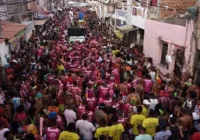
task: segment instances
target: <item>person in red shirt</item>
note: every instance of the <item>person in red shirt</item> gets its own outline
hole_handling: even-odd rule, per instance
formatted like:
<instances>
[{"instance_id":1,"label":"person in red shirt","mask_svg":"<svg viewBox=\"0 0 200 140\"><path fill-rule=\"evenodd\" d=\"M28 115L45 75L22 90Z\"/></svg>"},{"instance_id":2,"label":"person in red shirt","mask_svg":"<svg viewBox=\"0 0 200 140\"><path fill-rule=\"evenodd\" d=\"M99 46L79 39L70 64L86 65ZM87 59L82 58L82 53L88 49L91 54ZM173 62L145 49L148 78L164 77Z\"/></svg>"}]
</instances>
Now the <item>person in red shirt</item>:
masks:
<instances>
[{"instance_id":1,"label":"person in red shirt","mask_svg":"<svg viewBox=\"0 0 200 140\"><path fill-rule=\"evenodd\" d=\"M66 80L68 83L73 83L73 81L74 81L72 76L71 73L69 73Z\"/></svg>"},{"instance_id":2,"label":"person in red shirt","mask_svg":"<svg viewBox=\"0 0 200 140\"><path fill-rule=\"evenodd\" d=\"M120 84L120 74L119 69L115 68L114 70L113 68L112 74L114 75L115 79L115 84Z\"/></svg>"},{"instance_id":3,"label":"person in red shirt","mask_svg":"<svg viewBox=\"0 0 200 140\"><path fill-rule=\"evenodd\" d=\"M5 125L2 127L7 128L9 127L8 122L3 116L4 114L4 108L1 104L0 107L0 121Z\"/></svg>"},{"instance_id":4,"label":"person in red shirt","mask_svg":"<svg viewBox=\"0 0 200 140\"><path fill-rule=\"evenodd\" d=\"M191 139L189 140L200 140L200 132L195 132L191 137Z\"/></svg>"}]
</instances>

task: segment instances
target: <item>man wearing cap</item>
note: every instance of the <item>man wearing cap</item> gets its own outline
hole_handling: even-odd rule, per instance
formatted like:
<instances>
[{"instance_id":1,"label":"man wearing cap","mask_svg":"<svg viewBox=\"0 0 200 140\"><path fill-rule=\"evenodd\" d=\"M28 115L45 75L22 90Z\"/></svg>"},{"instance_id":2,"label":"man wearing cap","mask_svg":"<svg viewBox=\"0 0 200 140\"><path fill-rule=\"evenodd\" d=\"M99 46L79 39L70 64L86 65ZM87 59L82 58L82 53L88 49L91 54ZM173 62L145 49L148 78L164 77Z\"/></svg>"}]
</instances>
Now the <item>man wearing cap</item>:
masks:
<instances>
[{"instance_id":1,"label":"man wearing cap","mask_svg":"<svg viewBox=\"0 0 200 140\"><path fill-rule=\"evenodd\" d=\"M143 99L142 112L142 116L143 114L146 118L148 115L148 108L150 104L150 102L149 101L145 99L144 101Z\"/></svg>"},{"instance_id":2,"label":"man wearing cap","mask_svg":"<svg viewBox=\"0 0 200 140\"><path fill-rule=\"evenodd\" d=\"M39 113L43 108L42 97L43 97L42 93L38 92L36 95L36 103L35 107L36 105L36 110L35 115L38 115Z\"/></svg>"},{"instance_id":3,"label":"man wearing cap","mask_svg":"<svg viewBox=\"0 0 200 140\"><path fill-rule=\"evenodd\" d=\"M46 130L46 139L49 140L47 139L52 140L57 140L59 136L60 132L60 131L57 127L57 113L55 112L51 112L50 114L49 112L48 118L48 122L49 126Z\"/></svg>"}]
</instances>

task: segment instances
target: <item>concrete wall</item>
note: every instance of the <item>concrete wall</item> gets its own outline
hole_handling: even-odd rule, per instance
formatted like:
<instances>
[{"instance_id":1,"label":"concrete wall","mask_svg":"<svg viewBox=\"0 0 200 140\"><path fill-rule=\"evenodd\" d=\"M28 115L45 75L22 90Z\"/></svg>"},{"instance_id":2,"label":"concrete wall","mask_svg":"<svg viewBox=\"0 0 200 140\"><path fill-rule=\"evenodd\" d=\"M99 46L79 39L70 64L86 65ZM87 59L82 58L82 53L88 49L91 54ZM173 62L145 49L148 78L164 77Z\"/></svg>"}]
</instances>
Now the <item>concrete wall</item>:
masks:
<instances>
[{"instance_id":1,"label":"concrete wall","mask_svg":"<svg viewBox=\"0 0 200 140\"><path fill-rule=\"evenodd\" d=\"M159 67L163 73L169 72L172 73L174 69L175 59L174 55L174 51L175 51L180 47L185 49L185 65L184 71L186 71L185 69L186 69L190 71L192 61L193 53L191 47L191 41L193 29L193 23L188 23L186 27L182 26L175 25L159 22L147 19L145 25L144 45L144 52L147 57L151 57L153 60L153 65ZM168 55L172 56L172 61L169 65L169 68L167 69L163 66L160 64L161 60L162 50L162 41L167 42L168 44Z\"/></svg>"}]
</instances>

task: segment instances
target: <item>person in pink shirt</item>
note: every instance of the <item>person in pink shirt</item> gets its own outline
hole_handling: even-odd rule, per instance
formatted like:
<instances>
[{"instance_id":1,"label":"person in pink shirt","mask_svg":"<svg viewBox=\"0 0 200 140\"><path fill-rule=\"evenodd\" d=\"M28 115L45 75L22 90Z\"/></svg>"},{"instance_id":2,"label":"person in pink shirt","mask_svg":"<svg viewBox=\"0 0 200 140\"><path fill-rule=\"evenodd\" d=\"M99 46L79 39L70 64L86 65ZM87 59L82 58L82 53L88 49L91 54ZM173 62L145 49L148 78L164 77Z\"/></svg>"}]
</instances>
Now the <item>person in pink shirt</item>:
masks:
<instances>
[{"instance_id":1,"label":"person in pink shirt","mask_svg":"<svg viewBox=\"0 0 200 140\"><path fill-rule=\"evenodd\" d=\"M104 83L99 87L99 98L105 99L105 97L109 90L107 86L106 87L106 82L102 82Z\"/></svg>"},{"instance_id":2,"label":"person in pink shirt","mask_svg":"<svg viewBox=\"0 0 200 140\"><path fill-rule=\"evenodd\" d=\"M77 95L81 96L81 90L78 86L78 85L77 81L74 81L73 83L73 87L71 87L71 91L73 95Z\"/></svg>"},{"instance_id":3,"label":"person in pink shirt","mask_svg":"<svg viewBox=\"0 0 200 140\"><path fill-rule=\"evenodd\" d=\"M55 79L55 75L48 73L50 74L45 75L45 81L46 81L51 84L55 85L56 83Z\"/></svg>"},{"instance_id":4,"label":"person in pink shirt","mask_svg":"<svg viewBox=\"0 0 200 140\"><path fill-rule=\"evenodd\" d=\"M40 58L43 54L44 49L42 45L38 50L37 55L39 61Z\"/></svg>"},{"instance_id":5,"label":"person in pink shirt","mask_svg":"<svg viewBox=\"0 0 200 140\"><path fill-rule=\"evenodd\" d=\"M57 127L57 123L56 114L57 116L56 112L51 112L48 116L48 123L49 127L46 128L46 134L45 132L46 136L46 140L58 140L58 139L60 132L60 131Z\"/></svg>"},{"instance_id":6,"label":"person in pink shirt","mask_svg":"<svg viewBox=\"0 0 200 140\"><path fill-rule=\"evenodd\" d=\"M88 104L87 106L86 104L85 109L85 114L86 112L89 118L88 119L89 122L94 122L94 111L91 111Z\"/></svg>"},{"instance_id":7,"label":"person in pink shirt","mask_svg":"<svg viewBox=\"0 0 200 140\"><path fill-rule=\"evenodd\" d=\"M59 104L64 104L65 102L64 96L64 92L61 88L57 93L57 100Z\"/></svg>"},{"instance_id":8,"label":"person in pink shirt","mask_svg":"<svg viewBox=\"0 0 200 140\"><path fill-rule=\"evenodd\" d=\"M20 94L22 98L27 97L29 92L27 83L25 82L24 81L21 85L20 90Z\"/></svg>"},{"instance_id":9,"label":"person in pink shirt","mask_svg":"<svg viewBox=\"0 0 200 140\"><path fill-rule=\"evenodd\" d=\"M83 100L77 108L77 116L80 120L82 117L82 113L83 115L85 111L85 107L87 103L86 100Z\"/></svg>"},{"instance_id":10,"label":"person in pink shirt","mask_svg":"<svg viewBox=\"0 0 200 140\"><path fill-rule=\"evenodd\" d=\"M71 91L74 86L73 83L69 83L69 81L66 85L66 86L65 90L70 91Z\"/></svg>"},{"instance_id":11,"label":"person in pink shirt","mask_svg":"<svg viewBox=\"0 0 200 140\"><path fill-rule=\"evenodd\" d=\"M125 117L127 117L131 116L131 112L132 114L134 110L134 106L130 105L132 104L127 103L125 104L124 105L124 113Z\"/></svg>"},{"instance_id":12,"label":"person in pink shirt","mask_svg":"<svg viewBox=\"0 0 200 140\"><path fill-rule=\"evenodd\" d=\"M151 81L151 76L147 75L144 81L145 81L144 86L145 96L150 92L151 92L153 84L152 79Z\"/></svg>"},{"instance_id":13,"label":"person in pink shirt","mask_svg":"<svg viewBox=\"0 0 200 140\"><path fill-rule=\"evenodd\" d=\"M91 72L90 68L88 68L85 70L85 74L89 77L91 77L92 71Z\"/></svg>"},{"instance_id":14,"label":"person in pink shirt","mask_svg":"<svg viewBox=\"0 0 200 140\"><path fill-rule=\"evenodd\" d=\"M63 90L64 86L61 80L60 79L56 79L58 87L59 87L59 90Z\"/></svg>"},{"instance_id":15,"label":"person in pink shirt","mask_svg":"<svg viewBox=\"0 0 200 140\"><path fill-rule=\"evenodd\" d=\"M120 74L119 69L115 68L114 70L113 68L112 74L114 75L115 79L115 84L120 84Z\"/></svg>"},{"instance_id":16,"label":"person in pink shirt","mask_svg":"<svg viewBox=\"0 0 200 140\"><path fill-rule=\"evenodd\" d=\"M97 104L96 99L96 97L95 99L94 94L90 89L89 91L88 89L87 94L86 100L90 111L94 111L95 110L96 102Z\"/></svg>"},{"instance_id":17,"label":"person in pink shirt","mask_svg":"<svg viewBox=\"0 0 200 140\"><path fill-rule=\"evenodd\" d=\"M111 98L109 93L107 93L104 100L104 104L107 106L112 106L112 98Z\"/></svg>"},{"instance_id":18,"label":"person in pink shirt","mask_svg":"<svg viewBox=\"0 0 200 140\"><path fill-rule=\"evenodd\" d=\"M65 87L67 77L65 73L65 71L61 71L59 78Z\"/></svg>"}]
</instances>

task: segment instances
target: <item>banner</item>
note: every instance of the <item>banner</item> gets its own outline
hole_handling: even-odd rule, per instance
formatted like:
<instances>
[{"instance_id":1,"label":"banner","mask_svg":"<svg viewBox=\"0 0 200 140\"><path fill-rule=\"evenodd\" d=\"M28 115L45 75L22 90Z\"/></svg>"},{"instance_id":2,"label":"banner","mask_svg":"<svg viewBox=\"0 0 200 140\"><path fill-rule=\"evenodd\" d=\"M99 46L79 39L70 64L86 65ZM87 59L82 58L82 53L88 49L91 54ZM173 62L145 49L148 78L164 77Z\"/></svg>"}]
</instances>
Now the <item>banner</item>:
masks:
<instances>
[{"instance_id":1,"label":"banner","mask_svg":"<svg viewBox=\"0 0 200 140\"><path fill-rule=\"evenodd\" d=\"M115 9L115 15L118 17L126 18L127 16L127 11L119 9Z\"/></svg>"},{"instance_id":2,"label":"banner","mask_svg":"<svg viewBox=\"0 0 200 140\"><path fill-rule=\"evenodd\" d=\"M142 7L133 6L132 9L132 15L135 16L145 18L145 9Z\"/></svg>"},{"instance_id":3,"label":"banner","mask_svg":"<svg viewBox=\"0 0 200 140\"><path fill-rule=\"evenodd\" d=\"M78 41L81 42L85 41L85 37L83 36L71 36L70 38L70 42L74 42Z\"/></svg>"}]
</instances>

